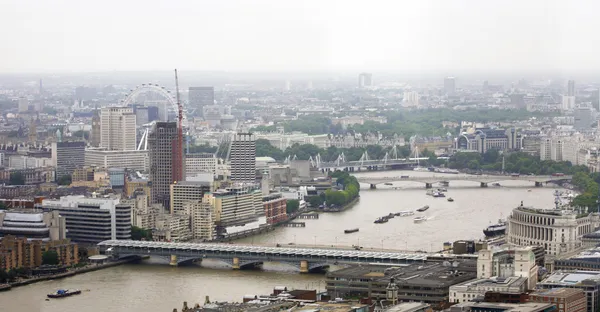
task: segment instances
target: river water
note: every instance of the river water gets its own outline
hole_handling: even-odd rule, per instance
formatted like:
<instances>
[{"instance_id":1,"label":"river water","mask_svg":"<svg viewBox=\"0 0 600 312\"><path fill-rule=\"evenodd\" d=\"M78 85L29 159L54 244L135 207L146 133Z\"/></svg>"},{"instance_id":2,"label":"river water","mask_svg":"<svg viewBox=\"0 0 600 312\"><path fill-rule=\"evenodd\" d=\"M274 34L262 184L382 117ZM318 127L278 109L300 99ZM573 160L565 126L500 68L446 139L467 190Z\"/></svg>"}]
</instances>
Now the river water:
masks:
<instances>
[{"instance_id":1,"label":"river water","mask_svg":"<svg viewBox=\"0 0 600 312\"><path fill-rule=\"evenodd\" d=\"M318 220L300 220L307 223L305 228L279 228L272 232L241 240L237 243L254 244L345 245L359 245L365 248L415 250L441 250L443 242L464 239L477 239L482 237L482 229L500 218L506 218L522 200L526 206L549 207L554 205L554 185L534 189L533 182L513 181L503 181L501 187L480 188L477 182L457 181L450 184L446 196L454 198L455 202L449 202L444 198L434 198L427 195L423 184L414 182L398 182L391 186L378 185L378 190L369 190L367 185L362 186L360 201L345 212L321 214ZM151 259L149 264L134 264L115 267L58 280L38 283L0 293L0 312L9 311L79 312L112 311L170 311L174 308L180 309L183 301L202 303L208 294L211 300L226 301L240 301L245 294L269 294L275 286L287 286L293 288L324 289L324 276L316 274L300 274L292 267L275 263L265 263L262 271L232 271L219 261L205 260L201 266L169 267ZM427 204L431 208L423 213L416 213L428 217L426 222L415 224L412 217L397 217L384 224L373 224L377 217L404 210L414 210ZM45 301L45 294L60 288L76 288L85 290L82 295L60 300ZM429 176L434 173L422 172L396 172L360 173L356 175L378 177L406 175L417 176ZM359 232L344 235L344 229L359 228Z\"/></svg>"}]
</instances>

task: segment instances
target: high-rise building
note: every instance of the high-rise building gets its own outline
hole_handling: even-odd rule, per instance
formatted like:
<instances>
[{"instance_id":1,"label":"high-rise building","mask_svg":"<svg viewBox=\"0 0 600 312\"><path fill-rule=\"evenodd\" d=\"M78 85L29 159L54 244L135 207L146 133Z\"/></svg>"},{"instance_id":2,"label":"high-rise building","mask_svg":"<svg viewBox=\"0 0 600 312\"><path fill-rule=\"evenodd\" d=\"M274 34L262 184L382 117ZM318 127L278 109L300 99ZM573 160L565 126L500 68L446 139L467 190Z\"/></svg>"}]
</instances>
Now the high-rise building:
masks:
<instances>
[{"instance_id":1,"label":"high-rise building","mask_svg":"<svg viewBox=\"0 0 600 312\"><path fill-rule=\"evenodd\" d=\"M256 143L253 134L249 133L238 133L233 138L230 149L229 156L231 167L231 180L234 182L239 182L254 183L256 180Z\"/></svg>"},{"instance_id":2,"label":"high-rise building","mask_svg":"<svg viewBox=\"0 0 600 312\"><path fill-rule=\"evenodd\" d=\"M96 108L93 113L92 120L92 125L90 139L90 145L94 147L98 147L100 146L101 138L101 124L100 111Z\"/></svg>"},{"instance_id":3,"label":"high-rise building","mask_svg":"<svg viewBox=\"0 0 600 312\"><path fill-rule=\"evenodd\" d=\"M59 179L65 175L70 176L76 168L84 166L85 162L85 142L81 141L74 141L70 142L56 142L52 144L52 162L56 170L56 178Z\"/></svg>"},{"instance_id":4,"label":"high-rise building","mask_svg":"<svg viewBox=\"0 0 600 312\"><path fill-rule=\"evenodd\" d=\"M567 87L567 96L575 96L575 81L573 80L568 80Z\"/></svg>"},{"instance_id":5,"label":"high-rise building","mask_svg":"<svg viewBox=\"0 0 600 312\"><path fill-rule=\"evenodd\" d=\"M211 192L211 182L197 182L181 181L170 185L170 214L178 214L185 213L183 207L185 202L192 201L197 201L202 200L205 194Z\"/></svg>"},{"instance_id":6,"label":"high-rise building","mask_svg":"<svg viewBox=\"0 0 600 312\"><path fill-rule=\"evenodd\" d=\"M197 240L203 240L207 241L215 239L216 234L215 213L213 206L208 198L203 198L202 200L194 201L188 201L183 204L183 209L191 213L191 230L193 238Z\"/></svg>"},{"instance_id":7,"label":"high-rise building","mask_svg":"<svg viewBox=\"0 0 600 312\"><path fill-rule=\"evenodd\" d=\"M189 104L188 109L196 111L196 115L202 115L204 106L214 105L214 87L189 87L188 100Z\"/></svg>"},{"instance_id":8,"label":"high-rise building","mask_svg":"<svg viewBox=\"0 0 600 312\"><path fill-rule=\"evenodd\" d=\"M257 221L257 212L263 209L262 204L262 193L258 189L243 187L232 187L234 188L221 189L205 195L203 201L210 202L214 209L215 215L215 223L222 228L232 226L238 226Z\"/></svg>"},{"instance_id":9,"label":"high-rise building","mask_svg":"<svg viewBox=\"0 0 600 312\"><path fill-rule=\"evenodd\" d=\"M29 102L27 98L25 97L20 97L18 100L18 111L21 112L27 112L29 108Z\"/></svg>"},{"instance_id":10,"label":"high-rise building","mask_svg":"<svg viewBox=\"0 0 600 312\"><path fill-rule=\"evenodd\" d=\"M360 73L358 77L358 87L361 88L368 87L372 86L372 74L370 73Z\"/></svg>"},{"instance_id":11,"label":"high-rise building","mask_svg":"<svg viewBox=\"0 0 600 312\"><path fill-rule=\"evenodd\" d=\"M444 80L444 90L446 95L454 95L455 93L456 86L455 83L455 77L446 77Z\"/></svg>"},{"instance_id":12,"label":"high-rise building","mask_svg":"<svg viewBox=\"0 0 600 312\"><path fill-rule=\"evenodd\" d=\"M186 155L185 161L186 165L186 175L189 177L197 174L208 173L216 174L217 164L217 159L214 154L210 153L191 153Z\"/></svg>"},{"instance_id":13,"label":"high-rise building","mask_svg":"<svg viewBox=\"0 0 600 312\"><path fill-rule=\"evenodd\" d=\"M136 117L131 107L106 107L101 110L101 135L100 146L109 150L136 150Z\"/></svg>"},{"instance_id":14,"label":"high-rise building","mask_svg":"<svg viewBox=\"0 0 600 312\"><path fill-rule=\"evenodd\" d=\"M152 184L152 194L151 203L162 203L165 207L170 207L169 203L170 199L170 185L177 180L174 177L174 166L182 166L185 164L177 162L177 155L176 151L178 130L177 132L177 122L157 122L154 127L148 138L150 165L150 172Z\"/></svg>"},{"instance_id":15,"label":"high-rise building","mask_svg":"<svg viewBox=\"0 0 600 312\"><path fill-rule=\"evenodd\" d=\"M574 128L577 130L588 130L592 128L592 124L596 123L595 122L592 109L588 107L580 107L574 110Z\"/></svg>"}]
</instances>

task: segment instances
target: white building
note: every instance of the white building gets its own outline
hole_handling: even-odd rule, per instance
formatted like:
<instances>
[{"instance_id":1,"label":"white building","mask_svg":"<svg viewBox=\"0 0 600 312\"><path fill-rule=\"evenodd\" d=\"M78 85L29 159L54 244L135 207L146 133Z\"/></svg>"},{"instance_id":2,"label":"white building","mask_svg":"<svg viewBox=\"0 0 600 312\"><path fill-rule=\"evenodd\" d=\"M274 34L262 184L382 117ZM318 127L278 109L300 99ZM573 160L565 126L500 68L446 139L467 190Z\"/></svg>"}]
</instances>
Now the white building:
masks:
<instances>
[{"instance_id":1,"label":"white building","mask_svg":"<svg viewBox=\"0 0 600 312\"><path fill-rule=\"evenodd\" d=\"M563 111L572 110L575 108L575 96L565 95L563 95L562 98L562 104L561 108Z\"/></svg>"},{"instance_id":2,"label":"white building","mask_svg":"<svg viewBox=\"0 0 600 312\"><path fill-rule=\"evenodd\" d=\"M136 117L131 107L106 107L101 110L100 120L101 131L100 142L100 146L108 150L128 151L136 149Z\"/></svg>"},{"instance_id":3,"label":"white building","mask_svg":"<svg viewBox=\"0 0 600 312\"><path fill-rule=\"evenodd\" d=\"M52 158L43 158L33 157L21 155L13 155L9 157L8 166L9 168L18 169L16 170L23 169L34 168L49 167L53 166Z\"/></svg>"},{"instance_id":4,"label":"white building","mask_svg":"<svg viewBox=\"0 0 600 312\"><path fill-rule=\"evenodd\" d=\"M27 112L29 108L29 102L27 98L25 97L20 97L18 100L18 111L21 112Z\"/></svg>"},{"instance_id":5,"label":"white building","mask_svg":"<svg viewBox=\"0 0 600 312\"><path fill-rule=\"evenodd\" d=\"M477 262L477 274L478 278L483 279L497 277L509 277L513 276L527 278L525 289L529 290L534 289L537 282L538 267L535 261L535 255L531 247L527 247L510 249L503 248L497 249L484 249L479 251Z\"/></svg>"},{"instance_id":6,"label":"white building","mask_svg":"<svg viewBox=\"0 0 600 312\"><path fill-rule=\"evenodd\" d=\"M207 197L205 200L188 201L183 204L183 210L191 212L191 228L193 239L198 240L205 240L207 241L212 240L216 237L215 214L214 209Z\"/></svg>"},{"instance_id":7,"label":"white building","mask_svg":"<svg viewBox=\"0 0 600 312\"><path fill-rule=\"evenodd\" d=\"M190 240L192 238L192 234L190 226L190 216L185 214L162 214L156 217L156 228L153 232L153 239L160 241L165 241L178 242Z\"/></svg>"},{"instance_id":8,"label":"white building","mask_svg":"<svg viewBox=\"0 0 600 312\"><path fill-rule=\"evenodd\" d=\"M548 255L558 255L573 252L583 247L581 239L583 235L593 232L600 224L598 214L593 213L587 214L582 214L578 211L559 208L560 209L539 209L521 206L514 209L508 219L507 240L508 244L519 246L530 246L535 245L544 247Z\"/></svg>"},{"instance_id":9,"label":"white building","mask_svg":"<svg viewBox=\"0 0 600 312\"><path fill-rule=\"evenodd\" d=\"M185 211L184 207L184 203L188 201L197 201L202 200L205 194L212 192L212 183L200 182L181 181L170 185L170 214L179 214L186 213L190 215L190 213Z\"/></svg>"},{"instance_id":10,"label":"white building","mask_svg":"<svg viewBox=\"0 0 600 312\"><path fill-rule=\"evenodd\" d=\"M130 150L126 151L108 150L101 148L89 148L85 150L85 165L88 166L108 169L109 168L126 168L137 171L146 172L149 170L149 156L147 150Z\"/></svg>"},{"instance_id":11,"label":"white building","mask_svg":"<svg viewBox=\"0 0 600 312\"><path fill-rule=\"evenodd\" d=\"M209 172L209 173L216 174L218 160L213 153L192 153L190 154L186 154L185 160L186 164L186 176L193 176L197 174Z\"/></svg>"},{"instance_id":12,"label":"white building","mask_svg":"<svg viewBox=\"0 0 600 312\"><path fill-rule=\"evenodd\" d=\"M256 221L258 212L262 210L262 194L260 190L252 188L233 187L231 188L217 190L210 194L205 195L206 202L208 202L214 207L215 217L215 222L219 225L224 227L244 225Z\"/></svg>"},{"instance_id":13,"label":"white building","mask_svg":"<svg viewBox=\"0 0 600 312\"><path fill-rule=\"evenodd\" d=\"M419 94L415 91L406 91L404 92L403 101L404 103L409 106L419 106Z\"/></svg>"},{"instance_id":14,"label":"white building","mask_svg":"<svg viewBox=\"0 0 600 312\"><path fill-rule=\"evenodd\" d=\"M484 296L486 292L491 291L499 292L522 293L526 291L527 287L527 278L514 276L510 277L500 277L496 276L491 278L483 278L471 280L458 284L449 287L449 302L454 303L459 303L471 301L476 298Z\"/></svg>"}]
</instances>

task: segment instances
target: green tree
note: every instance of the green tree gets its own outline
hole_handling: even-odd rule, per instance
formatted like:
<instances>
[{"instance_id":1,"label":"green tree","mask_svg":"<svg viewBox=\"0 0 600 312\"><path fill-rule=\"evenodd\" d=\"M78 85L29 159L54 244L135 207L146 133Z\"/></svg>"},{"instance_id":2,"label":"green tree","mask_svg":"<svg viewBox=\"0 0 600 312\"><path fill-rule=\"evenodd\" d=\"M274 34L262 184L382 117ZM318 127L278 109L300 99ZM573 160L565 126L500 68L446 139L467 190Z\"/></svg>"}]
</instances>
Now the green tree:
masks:
<instances>
[{"instance_id":1,"label":"green tree","mask_svg":"<svg viewBox=\"0 0 600 312\"><path fill-rule=\"evenodd\" d=\"M152 231L147 229L140 228L136 226L132 226L131 229L131 239L134 240L148 240L148 241L152 240Z\"/></svg>"},{"instance_id":2,"label":"green tree","mask_svg":"<svg viewBox=\"0 0 600 312\"><path fill-rule=\"evenodd\" d=\"M72 182L72 177L69 175L62 175L57 181L58 184L61 185L70 185Z\"/></svg>"},{"instance_id":3,"label":"green tree","mask_svg":"<svg viewBox=\"0 0 600 312\"><path fill-rule=\"evenodd\" d=\"M318 196L310 196L306 197L307 202L309 203L311 207L316 208L314 207L318 207L323 204L324 200L322 197Z\"/></svg>"},{"instance_id":4,"label":"green tree","mask_svg":"<svg viewBox=\"0 0 600 312\"><path fill-rule=\"evenodd\" d=\"M287 200L286 207L286 213L289 214L296 212L299 208L299 200L291 199L293 200Z\"/></svg>"},{"instance_id":5,"label":"green tree","mask_svg":"<svg viewBox=\"0 0 600 312\"><path fill-rule=\"evenodd\" d=\"M8 209L5 203L4 202L0 202L0 210L6 210Z\"/></svg>"},{"instance_id":6,"label":"green tree","mask_svg":"<svg viewBox=\"0 0 600 312\"><path fill-rule=\"evenodd\" d=\"M24 185L25 183L25 178L23 174L19 171L15 171L17 172L13 172L10 174L9 183L11 185Z\"/></svg>"},{"instance_id":7,"label":"green tree","mask_svg":"<svg viewBox=\"0 0 600 312\"><path fill-rule=\"evenodd\" d=\"M59 258L58 253L54 250L49 250L42 253L42 264L47 265L58 265L59 263Z\"/></svg>"},{"instance_id":8,"label":"green tree","mask_svg":"<svg viewBox=\"0 0 600 312\"><path fill-rule=\"evenodd\" d=\"M280 149L275 147L271 145L269 141L265 139L257 139L255 143L256 143L256 156L259 157L271 157L279 161L283 160L284 158L283 153Z\"/></svg>"},{"instance_id":9,"label":"green tree","mask_svg":"<svg viewBox=\"0 0 600 312\"><path fill-rule=\"evenodd\" d=\"M9 278L8 272L3 269L0 269L0 283L7 283Z\"/></svg>"}]
</instances>

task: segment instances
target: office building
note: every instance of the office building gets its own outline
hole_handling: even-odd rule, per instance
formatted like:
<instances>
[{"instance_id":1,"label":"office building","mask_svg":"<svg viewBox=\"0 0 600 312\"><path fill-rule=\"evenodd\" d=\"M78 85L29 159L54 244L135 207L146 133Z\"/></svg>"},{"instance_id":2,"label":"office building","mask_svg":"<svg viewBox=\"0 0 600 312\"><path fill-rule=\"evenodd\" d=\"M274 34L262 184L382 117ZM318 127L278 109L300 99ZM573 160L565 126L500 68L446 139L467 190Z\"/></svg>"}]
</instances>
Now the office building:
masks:
<instances>
[{"instance_id":1,"label":"office building","mask_svg":"<svg viewBox=\"0 0 600 312\"><path fill-rule=\"evenodd\" d=\"M125 151L107 150L103 148L89 148L85 150L85 164L86 166L102 168L106 169L111 168L126 168L134 171L147 172L149 169L149 151L145 150L133 150Z\"/></svg>"},{"instance_id":2,"label":"office building","mask_svg":"<svg viewBox=\"0 0 600 312\"><path fill-rule=\"evenodd\" d=\"M536 263L536 258L535 253L532 247L522 247L524 248L503 249L505 248L489 249L483 249L478 252L477 265L477 277L483 279L517 277L521 277L526 279L522 289L527 290L534 289L537 281L538 273L538 267Z\"/></svg>"},{"instance_id":3,"label":"office building","mask_svg":"<svg viewBox=\"0 0 600 312\"><path fill-rule=\"evenodd\" d=\"M131 206L120 204L118 199L106 198L93 198L81 196L64 196L57 200L44 199L42 202L42 207L44 211L58 211L66 220L67 237L76 243L95 244L105 240L126 240L131 238Z\"/></svg>"},{"instance_id":4,"label":"office building","mask_svg":"<svg viewBox=\"0 0 600 312\"><path fill-rule=\"evenodd\" d=\"M24 237L17 237L11 235L3 237L0 241L0 270L9 271L13 269L24 268L33 269L43 265L42 256L45 251L51 250L56 252L58 256L58 265L63 266L69 266L77 264L79 261L78 245L67 239L49 241L29 240Z\"/></svg>"},{"instance_id":5,"label":"office building","mask_svg":"<svg viewBox=\"0 0 600 312\"><path fill-rule=\"evenodd\" d=\"M56 169L56 178L59 179L65 175L69 176L73 173L74 169L85 165L85 142L81 141L73 141L71 142L56 142L52 143L52 160L53 164Z\"/></svg>"},{"instance_id":6,"label":"office building","mask_svg":"<svg viewBox=\"0 0 600 312\"><path fill-rule=\"evenodd\" d=\"M485 278L470 280L456 285L450 286L449 291L450 295L449 302L454 303L459 303L472 301L476 299L484 297L486 292L491 291L506 293L524 293L527 289L527 278L523 277L500 277L496 276L492 278Z\"/></svg>"},{"instance_id":7,"label":"office building","mask_svg":"<svg viewBox=\"0 0 600 312\"><path fill-rule=\"evenodd\" d=\"M487 302L466 302L462 303L456 304L443 311L448 312L555 312L558 310L553 303L539 303L535 302L519 303L509 303Z\"/></svg>"},{"instance_id":8,"label":"office building","mask_svg":"<svg viewBox=\"0 0 600 312\"><path fill-rule=\"evenodd\" d=\"M152 233L154 240L174 242L180 242L190 240L192 237L190 216L186 214L161 214L156 217L156 226Z\"/></svg>"},{"instance_id":9,"label":"office building","mask_svg":"<svg viewBox=\"0 0 600 312\"><path fill-rule=\"evenodd\" d=\"M567 85L567 96L575 96L575 81L573 80L568 80Z\"/></svg>"},{"instance_id":10,"label":"office building","mask_svg":"<svg viewBox=\"0 0 600 312\"><path fill-rule=\"evenodd\" d=\"M574 128L579 131L584 130L591 130L592 126L596 124L596 120L594 116L593 110L589 107L579 107L574 110Z\"/></svg>"},{"instance_id":11,"label":"office building","mask_svg":"<svg viewBox=\"0 0 600 312\"><path fill-rule=\"evenodd\" d=\"M101 122L100 111L96 108L93 113L92 120L92 126L90 136L90 145L93 147L98 147L100 146L101 138Z\"/></svg>"},{"instance_id":12,"label":"office building","mask_svg":"<svg viewBox=\"0 0 600 312\"><path fill-rule=\"evenodd\" d=\"M508 244L519 246L533 246L531 245L543 246L547 254L557 256L561 254L573 252L582 247L582 236L592 232L598 227L599 223L598 215L592 214L580 216L577 211L564 208L552 209L539 209L530 207L526 207L521 205L513 210L508 219L507 240Z\"/></svg>"},{"instance_id":13,"label":"office building","mask_svg":"<svg viewBox=\"0 0 600 312\"><path fill-rule=\"evenodd\" d=\"M230 188L217 190L212 193L205 195L206 200L214 207L215 215L215 223L221 227L238 226L257 221L257 209L262 209L262 193L257 189L242 187L234 187Z\"/></svg>"},{"instance_id":14,"label":"office building","mask_svg":"<svg viewBox=\"0 0 600 312\"><path fill-rule=\"evenodd\" d=\"M126 170L123 168L110 168L106 171L108 171L108 175L111 187L114 189L117 188L123 188L125 184L126 174Z\"/></svg>"},{"instance_id":15,"label":"office building","mask_svg":"<svg viewBox=\"0 0 600 312\"><path fill-rule=\"evenodd\" d=\"M185 210L183 208L184 203L188 201L201 201L205 194L210 193L212 187L211 183L203 182L197 182L181 181L170 185L170 214L178 214L185 213Z\"/></svg>"},{"instance_id":16,"label":"office building","mask_svg":"<svg viewBox=\"0 0 600 312\"><path fill-rule=\"evenodd\" d=\"M600 306L600 272L580 271L559 271L553 273L549 276L537 284L537 287L542 294L547 290L565 288L581 289L585 293L587 312L596 312Z\"/></svg>"},{"instance_id":17,"label":"office building","mask_svg":"<svg viewBox=\"0 0 600 312\"><path fill-rule=\"evenodd\" d=\"M479 128L471 132L464 132L456 139L456 149L464 151L477 151L480 153L484 153L490 149L494 149L502 151L520 150L522 141L521 138L521 134L514 128L510 128L505 130L501 129Z\"/></svg>"},{"instance_id":18,"label":"office building","mask_svg":"<svg viewBox=\"0 0 600 312\"><path fill-rule=\"evenodd\" d=\"M100 116L101 120L101 130L100 147L110 150L115 150L119 151L136 149L136 117L131 107L107 107L102 108Z\"/></svg>"},{"instance_id":19,"label":"office building","mask_svg":"<svg viewBox=\"0 0 600 312\"><path fill-rule=\"evenodd\" d=\"M183 210L189 212L191 215L191 229L192 235L195 240L209 241L216 238L215 213L213 206L208 198L205 198L201 200L191 201L187 201L183 203Z\"/></svg>"},{"instance_id":20,"label":"office building","mask_svg":"<svg viewBox=\"0 0 600 312\"><path fill-rule=\"evenodd\" d=\"M370 296L373 300L386 299L387 287L393 278L398 288L397 301L416 301L436 305L447 303L449 296L449 287L476 278L476 268L474 261L466 261L452 263L447 262L443 263L425 264L421 263L398 266L367 265L356 266L328 272L326 276L326 290L333 298L344 297L350 295L360 297Z\"/></svg>"},{"instance_id":21,"label":"office building","mask_svg":"<svg viewBox=\"0 0 600 312\"><path fill-rule=\"evenodd\" d=\"M231 181L235 182L254 183L256 180L256 143L253 134L249 133L237 133L234 137L231 143L229 158L231 165Z\"/></svg>"},{"instance_id":22,"label":"office building","mask_svg":"<svg viewBox=\"0 0 600 312\"><path fill-rule=\"evenodd\" d=\"M444 91L446 95L451 96L455 95L456 89L456 82L455 77L446 77L444 80Z\"/></svg>"},{"instance_id":23,"label":"office building","mask_svg":"<svg viewBox=\"0 0 600 312\"><path fill-rule=\"evenodd\" d=\"M8 168L19 170L24 169L34 168L49 167L53 166L52 159L44 157L34 157L22 155L12 155L8 157Z\"/></svg>"},{"instance_id":24,"label":"office building","mask_svg":"<svg viewBox=\"0 0 600 312\"><path fill-rule=\"evenodd\" d=\"M210 153L191 153L186 155L185 159L186 167L186 176L193 176L198 174L209 173L216 174L217 164L218 160L214 154Z\"/></svg>"},{"instance_id":25,"label":"office building","mask_svg":"<svg viewBox=\"0 0 600 312\"><path fill-rule=\"evenodd\" d=\"M178 134L177 123L173 122L157 122L149 135L148 141L150 164L150 177L152 182L151 203L161 203L166 207L170 207L169 200L170 185L175 181L174 176L174 166L176 166L177 158L175 149Z\"/></svg>"},{"instance_id":26,"label":"office building","mask_svg":"<svg viewBox=\"0 0 600 312\"><path fill-rule=\"evenodd\" d=\"M45 212L6 211L8 212L0 211L0 237L11 235L17 237L24 237L30 239L37 239L46 241L55 240L61 240L66 238L66 225L64 217L60 216L58 212Z\"/></svg>"},{"instance_id":27,"label":"office building","mask_svg":"<svg viewBox=\"0 0 600 312\"><path fill-rule=\"evenodd\" d=\"M555 289L547 289L536 292L530 294L529 299L531 302L546 303L554 304L558 308L557 312L587 312L587 302L586 295L582 289L566 288L557 288Z\"/></svg>"},{"instance_id":28,"label":"office building","mask_svg":"<svg viewBox=\"0 0 600 312\"><path fill-rule=\"evenodd\" d=\"M360 88L369 87L373 85L372 76L372 74L370 73L360 73L358 77L358 87Z\"/></svg>"},{"instance_id":29,"label":"office building","mask_svg":"<svg viewBox=\"0 0 600 312\"><path fill-rule=\"evenodd\" d=\"M201 116L203 113L203 107L207 106L214 105L214 87L189 87L188 100L188 110L194 110L196 115Z\"/></svg>"},{"instance_id":30,"label":"office building","mask_svg":"<svg viewBox=\"0 0 600 312\"><path fill-rule=\"evenodd\" d=\"M267 223L268 224L276 224L287 220L287 214L286 210L287 206L287 199L283 197L282 193L273 193L263 197L262 202Z\"/></svg>"}]
</instances>

